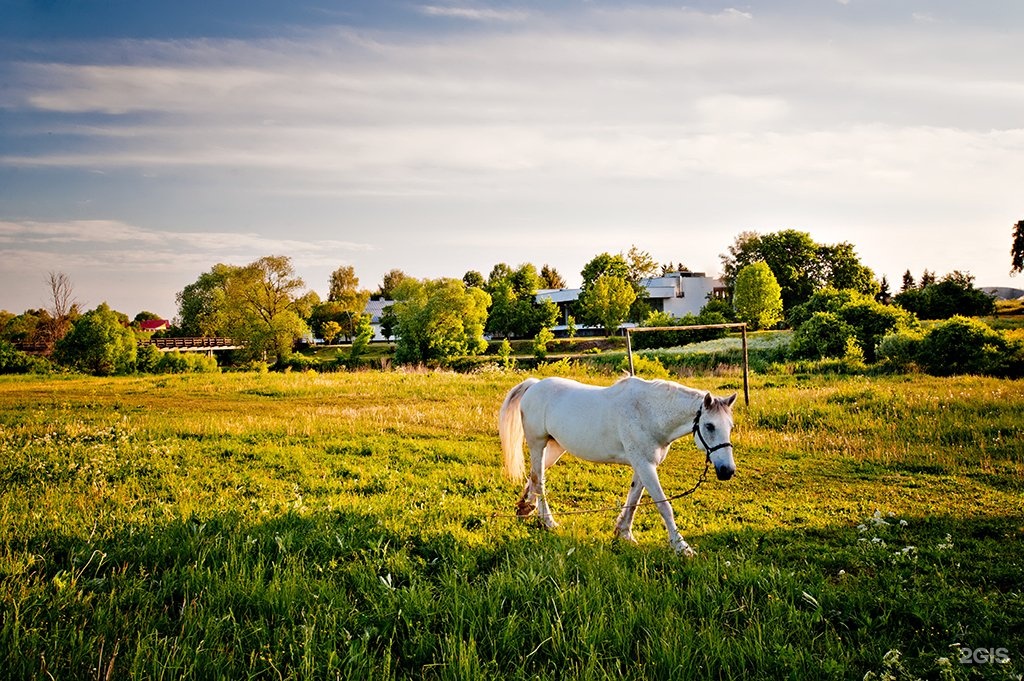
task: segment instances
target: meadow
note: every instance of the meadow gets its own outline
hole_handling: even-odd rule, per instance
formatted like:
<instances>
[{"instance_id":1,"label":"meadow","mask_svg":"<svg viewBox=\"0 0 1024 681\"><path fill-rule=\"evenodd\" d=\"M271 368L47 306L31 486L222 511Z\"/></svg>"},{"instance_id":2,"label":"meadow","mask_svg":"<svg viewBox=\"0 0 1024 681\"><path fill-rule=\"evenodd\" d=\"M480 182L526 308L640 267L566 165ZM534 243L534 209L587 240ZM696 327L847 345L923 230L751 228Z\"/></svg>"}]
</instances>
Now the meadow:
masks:
<instances>
[{"instance_id":1,"label":"meadow","mask_svg":"<svg viewBox=\"0 0 1024 681\"><path fill-rule=\"evenodd\" d=\"M9 678L451 679L1020 678L1024 670L1024 410L1020 382L976 377L754 375L749 407L738 402L733 440L739 473L729 482L710 481L674 506L680 529L699 554L689 561L670 551L660 519L652 506L637 510L634 545L612 541L614 514L558 515L621 503L630 480L629 469L565 459L549 473L548 496L561 527L551 532L511 517L520 487L502 478L495 420L504 393L527 375L515 372L359 372L119 377L0 377L0 675ZM660 471L669 495L692 486L704 464L692 442L680 441ZM721 395L740 389L739 375L726 371L684 380ZM585 380L609 384L615 377L586 372Z\"/></svg>"}]
</instances>

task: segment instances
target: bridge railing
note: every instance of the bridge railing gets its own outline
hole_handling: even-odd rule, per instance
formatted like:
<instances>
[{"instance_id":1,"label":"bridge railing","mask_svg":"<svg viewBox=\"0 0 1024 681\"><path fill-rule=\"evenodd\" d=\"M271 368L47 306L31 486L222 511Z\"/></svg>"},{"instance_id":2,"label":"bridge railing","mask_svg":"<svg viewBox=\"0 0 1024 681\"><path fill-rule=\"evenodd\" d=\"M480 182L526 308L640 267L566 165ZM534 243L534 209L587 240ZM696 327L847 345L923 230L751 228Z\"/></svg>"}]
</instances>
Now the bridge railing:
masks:
<instances>
[{"instance_id":1,"label":"bridge railing","mask_svg":"<svg viewBox=\"0 0 1024 681\"><path fill-rule=\"evenodd\" d=\"M236 349L242 346L229 337L180 337L178 338L156 338L145 341L140 341L138 345L153 345L161 350L184 349Z\"/></svg>"}]
</instances>

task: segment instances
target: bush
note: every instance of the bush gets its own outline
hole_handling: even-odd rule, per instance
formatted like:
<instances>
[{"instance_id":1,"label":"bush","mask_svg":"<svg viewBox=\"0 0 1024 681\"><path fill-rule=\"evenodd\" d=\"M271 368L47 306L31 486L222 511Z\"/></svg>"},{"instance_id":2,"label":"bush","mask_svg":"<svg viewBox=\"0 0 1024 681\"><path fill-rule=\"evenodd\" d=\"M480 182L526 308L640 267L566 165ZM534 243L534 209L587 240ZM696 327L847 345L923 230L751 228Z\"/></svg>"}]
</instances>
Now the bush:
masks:
<instances>
[{"instance_id":1,"label":"bush","mask_svg":"<svg viewBox=\"0 0 1024 681\"><path fill-rule=\"evenodd\" d=\"M137 348L133 331L123 326L119 315L105 303L86 313L75 322L68 334L55 345L54 356L56 361L75 370L98 375L124 374L133 371L136 362Z\"/></svg>"},{"instance_id":2,"label":"bush","mask_svg":"<svg viewBox=\"0 0 1024 681\"><path fill-rule=\"evenodd\" d=\"M692 330L682 329L678 331L656 331L631 334L631 342L634 349L647 349L682 346L691 343L696 343L725 337L728 333L728 329L712 329ZM664 312L651 312L640 327L690 326L727 323L727 318L720 312L706 307L699 315L686 314L682 317L676 317Z\"/></svg>"},{"instance_id":3,"label":"bush","mask_svg":"<svg viewBox=\"0 0 1024 681\"><path fill-rule=\"evenodd\" d=\"M847 355L850 341L856 341L854 328L836 314L831 312L814 312L809 319L798 327L794 333L791 347L795 356L809 359L832 358L841 358Z\"/></svg>"},{"instance_id":4,"label":"bush","mask_svg":"<svg viewBox=\"0 0 1024 681\"><path fill-rule=\"evenodd\" d=\"M512 346L507 338L501 342L497 354L499 361L499 366L504 369L509 370L514 369L516 365L516 360L512 355Z\"/></svg>"},{"instance_id":5,"label":"bush","mask_svg":"<svg viewBox=\"0 0 1024 681\"><path fill-rule=\"evenodd\" d=\"M299 371L316 370L321 368L321 364L320 360L314 357L308 357L301 354L295 353L286 358L279 358L276 368L285 371ZM336 363L343 365L347 364L347 359L341 351L338 351Z\"/></svg>"},{"instance_id":6,"label":"bush","mask_svg":"<svg viewBox=\"0 0 1024 681\"><path fill-rule=\"evenodd\" d=\"M633 359L634 375L644 378L651 379L666 379L670 378L669 372L657 357L634 354ZM618 366L619 371L629 371L629 360L628 355L623 357Z\"/></svg>"},{"instance_id":7,"label":"bush","mask_svg":"<svg viewBox=\"0 0 1024 681\"><path fill-rule=\"evenodd\" d=\"M18 350L11 343L0 340L0 374L12 374L45 373L50 370L50 363L46 359L34 356Z\"/></svg>"},{"instance_id":8,"label":"bush","mask_svg":"<svg viewBox=\"0 0 1024 681\"><path fill-rule=\"evenodd\" d=\"M157 367L164 353L161 352L155 345L147 344L138 347L136 358L136 371L144 373L158 373Z\"/></svg>"},{"instance_id":9,"label":"bush","mask_svg":"<svg viewBox=\"0 0 1024 681\"><path fill-rule=\"evenodd\" d=\"M917 330L904 329L884 336L879 343L877 349L877 357L889 368L896 371L909 371L914 369L917 365L921 346L925 335Z\"/></svg>"},{"instance_id":10,"label":"bush","mask_svg":"<svg viewBox=\"0 0 1024 681\"><path fill-rule=\"evenodd\" d=\"M913 328L917 326L917 321L912 314L897 306L890 306L879 303L870 296L851 290L824 289L815 293L806 303L796 306L790 311L788 322L796 330L818 312L822 312L834 314L851 327L867 361L872 362L877 358L876 348L881 338L887 334L905 328ZM840 355L826 355L835 357Z\"/></svg>"},{"instance_id":11,"label":"bush","mask_svg":"<svg viewBox=\"0 0 1024 681\"><path fill-rule=\"evenodd\" d=\"M955 316L933 327L922 341L918 355L919 362L928 373L939 376L963 374L1003 375L1019 374L1021 369L1020 356L1020 347L1007 341L1001 334L980 321L960 316Z\"/></svg>"},{"instance_id":12,"label":"bush","mask_svg":"<svg viewBox=\"0 0 1024 681\"><path fill-rule=\"evenodd\" d=\"M548 344L554 340L554 334L549 328L543 328L537 333L533 343L533 353L537 359L545 359L548 351Z\"/></svg>"},{"instance_id":13,"label":"bush","mask_svg":"<svg viewBox=\"0 0 1024 681\"><path fill-rule=\"evenodd\" d=\"M184 353L172 351L162 354L155 366L155 373L214 373L219 372L219 367L215 358L199 353Z\"/></svg>"},{"instance_id":14,"label":"bush","mask_svg":"<svg viewBox=\"0 0 1024 681\"><path fill-rule=\"evenodd\" d=\"M992 297L973 286L973 276L958 272L944 276L942 280L919 289L910 289L894 296L895 302L924 319L946 319L957 315L970 316L978 316L992 314L995 310L995 303Z\"/></svg>"}]
</instances>

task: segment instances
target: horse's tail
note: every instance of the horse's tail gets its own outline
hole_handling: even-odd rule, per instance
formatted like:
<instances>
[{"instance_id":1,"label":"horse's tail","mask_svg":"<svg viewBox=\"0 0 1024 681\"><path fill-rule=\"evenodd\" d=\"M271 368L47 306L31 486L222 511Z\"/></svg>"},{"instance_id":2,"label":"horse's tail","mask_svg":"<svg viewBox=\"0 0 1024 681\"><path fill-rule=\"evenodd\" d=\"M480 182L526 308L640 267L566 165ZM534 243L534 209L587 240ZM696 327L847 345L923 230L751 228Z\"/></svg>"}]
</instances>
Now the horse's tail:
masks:
<instances>
[{"instance_id":1,"label":"horse's tail","mask_svg":"<svg viewBox=\"0 0 1024 681\"><path fill-rule=\"evenodd\" d=\"M530 387L539 381L535 378L529 378L510 390L506 396L499 412L498 426L503 454L504 468L506 476L515 481L523 479L525 475L525 466L523 450L524 432L521 412L519 408L522 397Z\"/></svg>"}]
</instances>

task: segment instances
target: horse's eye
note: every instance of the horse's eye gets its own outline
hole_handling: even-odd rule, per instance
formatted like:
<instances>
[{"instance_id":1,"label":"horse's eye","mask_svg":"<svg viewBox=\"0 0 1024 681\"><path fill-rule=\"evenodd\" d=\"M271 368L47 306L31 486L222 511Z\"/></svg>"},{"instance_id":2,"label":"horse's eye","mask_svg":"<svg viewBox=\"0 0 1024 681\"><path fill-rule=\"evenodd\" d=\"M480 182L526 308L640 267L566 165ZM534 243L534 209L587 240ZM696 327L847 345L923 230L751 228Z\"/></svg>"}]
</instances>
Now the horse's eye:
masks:
<instances>
[{"instance_id":1,"label":"horse's eye","mask_svg":"<svg viewBox=\"0 0 1024 681\"><path fill-rule=\"evenodd\" d=\"M714 424L705 424L705 427L708 432L714 432L715 428Z\"/></svg>"}]
</instances>

